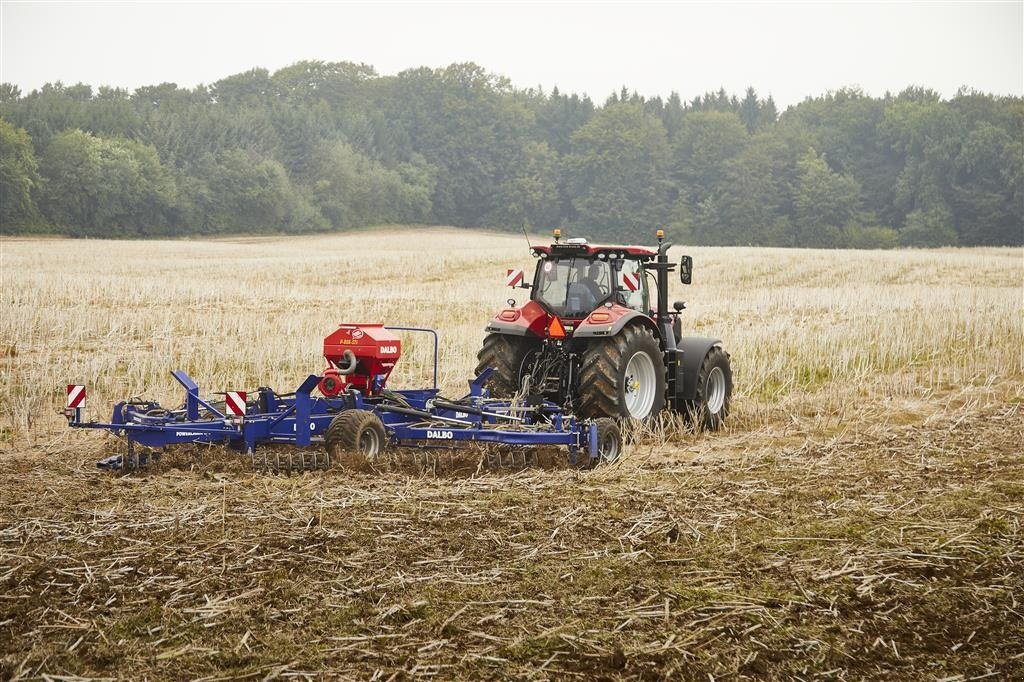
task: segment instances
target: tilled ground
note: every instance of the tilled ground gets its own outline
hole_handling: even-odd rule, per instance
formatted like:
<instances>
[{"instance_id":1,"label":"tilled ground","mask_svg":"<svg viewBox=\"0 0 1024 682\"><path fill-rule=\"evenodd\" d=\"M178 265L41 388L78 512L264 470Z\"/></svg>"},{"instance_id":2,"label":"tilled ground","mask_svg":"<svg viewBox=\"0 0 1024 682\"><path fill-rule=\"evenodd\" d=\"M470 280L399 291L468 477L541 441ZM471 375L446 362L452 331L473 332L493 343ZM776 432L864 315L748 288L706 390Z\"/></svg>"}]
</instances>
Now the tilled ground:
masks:
<instances>
[{"instance_id":1,"label":"tilled ground","mask_svg":"<svg viewBox=\"0 0 1024 682\"><path fill-rule=\"evenodd\" d=\"M643 442L619 465L587 473L559 466L505 472L392 470L381 474L335 470L292 477L257 474L215 451L185 453L142 475L110 476L93 470L94 452L71 454L70 442L0 453L0 677L259 678L302 675L383 679L434 675L444 678L601 678L1008 679L1024 677L1024 416L1019 404L963 410L911 425L846 430L830 440L807 438L787 448L770 438L750 436L738 457L649 457Z\"/></svg>"}]
</instances>

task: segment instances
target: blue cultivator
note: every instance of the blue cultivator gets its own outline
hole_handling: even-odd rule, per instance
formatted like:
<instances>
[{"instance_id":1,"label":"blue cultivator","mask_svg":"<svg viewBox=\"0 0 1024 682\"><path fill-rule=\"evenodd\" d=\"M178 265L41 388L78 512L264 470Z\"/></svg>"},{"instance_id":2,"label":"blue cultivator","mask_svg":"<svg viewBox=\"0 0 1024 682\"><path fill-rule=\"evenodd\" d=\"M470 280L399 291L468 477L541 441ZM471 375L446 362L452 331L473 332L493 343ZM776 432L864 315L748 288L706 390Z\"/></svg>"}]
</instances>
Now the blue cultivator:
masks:
<instances>
[{"instance_id":1,"label":"blue cultivator","mask_svg":"<svg viewBox=\"0 0 1024 682\"><path fill-rule=\"evenodd\" d=\"M381 325L344 325L325 340L325 353L329 366L321 375L310 375L292 394L280 394L264 386L252 392L227 392L222 401L201 398L198 385L182 370L171 373L185 389L185 401L179 408L167 409L154 402L139 400L117 403L109 423L81 421L81 408L73 404L69 386L69 407L65 412L71 427L109 430L127 439L127 451L96 463L103 469L133 469L146 464L154 452L176 444L223 444L273 469L323 468L349 453L372 461L388 448L451 449L474 444L511 446L510 459L519 450L525 464L527 449L549 446L566 447L569 463L586 466L617 459L621 449L621 436L613 420L584 421L566 413L557 405L530 396L509 400L491 399L485 386L492 370L486 370L469 383L469 394L453 401L441 397L437 388L392 391L385 388L387 378L400 356L401 340ZM283 467L277 454L276 465L258 455L259 447L274 444L298 446L298 461L290 453Z\"/></svg>"}]
</instances>

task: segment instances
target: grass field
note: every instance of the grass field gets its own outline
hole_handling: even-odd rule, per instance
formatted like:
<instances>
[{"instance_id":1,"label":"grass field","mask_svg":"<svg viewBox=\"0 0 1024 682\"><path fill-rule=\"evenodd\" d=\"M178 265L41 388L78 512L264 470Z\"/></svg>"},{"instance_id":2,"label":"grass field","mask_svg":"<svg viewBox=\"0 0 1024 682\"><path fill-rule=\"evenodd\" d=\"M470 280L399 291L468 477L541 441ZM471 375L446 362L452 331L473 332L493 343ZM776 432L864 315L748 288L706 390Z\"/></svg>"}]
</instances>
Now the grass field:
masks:
<instances>
[{"instance_id":1,"label":"grass field","mask_svg":"<svg viewBox=\"0 0 1024 682\"><path fill-rule=\"evenodd\" d=\"M635 439L620 464L586 473L556 465L511 471L429 473L397 466L385 476L334 470L291 477L260 474L219 450L184 449L143 475L112 476L95 472L92 461L118 447L114 439L67 429L59 415L65 382L89 384L89 417L106 417L111 402L135 395L179 402L170 369L186 369L208 392L268 385L284 391L323 367L319 344L336 323L370 321L436 327L441 333L441 384L457 394L472 371L486 320L508 298L503 269L531 265L523 238L440 229L417 232L398 229L324 237L176 242L123 242L4 239L0 247L0 677L207 678L325 676L384 679L434 676L442 678L859 679L1008 679L1024 677L1024 253L1019 249L877 252L694 248L695 285L671 293L689 301L684 328L721 337L733 358L737 393L726 431L695 435L673 420ZM429 381L430 347L410 336L393 384L416 387Z\"/></svg>"}]
</instances>

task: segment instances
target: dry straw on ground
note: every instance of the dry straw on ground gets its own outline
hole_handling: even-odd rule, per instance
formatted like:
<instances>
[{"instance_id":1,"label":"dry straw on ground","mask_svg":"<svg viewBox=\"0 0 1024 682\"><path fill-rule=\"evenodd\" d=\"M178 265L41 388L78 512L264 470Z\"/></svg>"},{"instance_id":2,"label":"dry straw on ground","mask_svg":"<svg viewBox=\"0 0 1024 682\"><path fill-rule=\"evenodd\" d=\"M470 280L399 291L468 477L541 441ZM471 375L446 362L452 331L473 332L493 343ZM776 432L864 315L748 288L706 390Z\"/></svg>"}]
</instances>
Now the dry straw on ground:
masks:
<instances>
[{"instance_id":1,"label":"dry straw on ground","mask_svg":"<svg viewBox=\"0 0 1024 682\"><path fill-rule=\"evenodd\" d=\"M560 467L478 473L472 467L430 472L397 466L377 475L339 470L293 477L258 475L218 448L183 449L144 476L116 477L95 473L91 461L118 444L99 435L67 431L56 414L65 382L89 383L91 415L103 417L110 402L138 393L173 402L180 398L167 371L185 368L209 391L270 385L284 390L321 367L319 342L335 323L354 320L432 326L442 331L442 384L456 394L471 371L485 319L510 293L501 286L505 266L529 266L523 238L394 230L332 237L149 243L3 240L0 336L0 673L3 677L86 676L184 678L331 676L361 678L569 677L878 679L1006 679L1024 676L1024 549L1022 253L1007 249L888 253L695 249L696 285L671 294L690 301L687 324L697 332L721 335L733 355L737 382L734 420L721 435L692 434L671 420L639 433L621 465L588 473ZM396 380L419 386L429 379L429 345L411 336Z\"/></svg>"}]
</instances>

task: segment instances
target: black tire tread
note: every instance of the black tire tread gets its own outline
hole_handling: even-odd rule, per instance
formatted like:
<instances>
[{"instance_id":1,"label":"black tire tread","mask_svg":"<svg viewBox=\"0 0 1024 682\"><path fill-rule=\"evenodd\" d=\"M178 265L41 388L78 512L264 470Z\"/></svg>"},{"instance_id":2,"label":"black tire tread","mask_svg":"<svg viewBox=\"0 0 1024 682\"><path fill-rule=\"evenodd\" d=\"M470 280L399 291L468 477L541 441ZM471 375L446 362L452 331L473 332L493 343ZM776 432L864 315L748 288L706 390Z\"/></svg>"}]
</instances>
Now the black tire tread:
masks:
<instances>
[{"instance_id":1,"label":"black tire tread","mask_svg":"<svg viewBox=\"0 0 1024 682\"><path fill-rule=\"evenodd\" d=\"M371 460L360 448L361 436L368 427L374 429L380 439L381 448L377 456L383 452L387 443L386 433L380 418L375 414L367 410L352 409L340 413L333 418L325 433L325 445L332 462L347 468L366 469L370 466Z\"/></svg>"},{"instance_id":2,"label":"black tire tread","mask_svg":"<svg viewBox=\"0 0 1024 682\"><path fill-rule=\"evenodd\" d=\"M525 337L517 337L503 334L491 333L485 337L481 350L477 353L478 363L475 370L476 375L490 367L496 368L485 386L490 389L492 398L510 398L519 391L519 372L524 359L535 343Z\"/></svg>"},{"instance_id":3,"label":"black tire tread","mask_svg":"<svg viewBox=\"0 0 1024 682\"><path fill-rule=\"evenodd\" d=\"M731 357L721 346L715 346L709 350L703 361L696 380L696 399L687 405L687 411L696 427L705 431L716 431L721 429L729 412L733 385L731 365ZM726 396L721 412L714 416L708 412L706 400L707 382L708 376L714 366L720 366L725 374L726 384Z\"/></svg>"},{"instance_id":4,"label":"black tire tread","mask_svg":"<svg viewBox=\"0 0 1024 682\"><path fill-rule=\"evenodd\" d=\"M662 369L662 381L664 381L664 363L660 346L649 330L639 325L634 324L626 326L618 335L592 342L583 355L579 376L577 408L581 416L588 418L629 418L623 401L624 389L622 383L628 351L632 348L646 350L652 357L656 370ZM651 417L664 407L664 389L656 393Z\"/></svg>"},{"instance_id":5,"label":"black tire tread","mask_svg":"<svg viewBox=\"0 0 1024 682\"><path fill-rule=\"evenodd\" d=\"M612 464L621 458L624 445L620 429L616 420L609 418L600 418L596 420L598 444L604 443L609 438L617 440L617 453L614 459L610 460L605 459L599 455L598 459L590 459L589 454L584 457L584 468L593 468L600 465Z\"/></svg>"}]
</instances>

